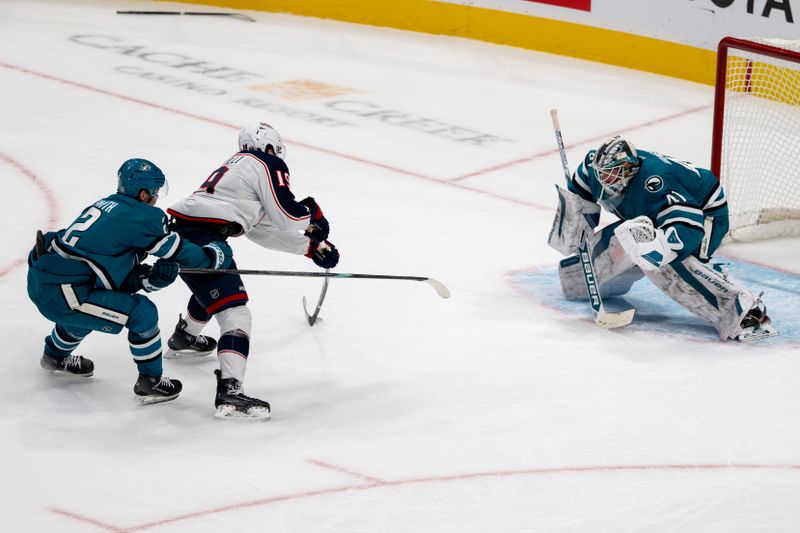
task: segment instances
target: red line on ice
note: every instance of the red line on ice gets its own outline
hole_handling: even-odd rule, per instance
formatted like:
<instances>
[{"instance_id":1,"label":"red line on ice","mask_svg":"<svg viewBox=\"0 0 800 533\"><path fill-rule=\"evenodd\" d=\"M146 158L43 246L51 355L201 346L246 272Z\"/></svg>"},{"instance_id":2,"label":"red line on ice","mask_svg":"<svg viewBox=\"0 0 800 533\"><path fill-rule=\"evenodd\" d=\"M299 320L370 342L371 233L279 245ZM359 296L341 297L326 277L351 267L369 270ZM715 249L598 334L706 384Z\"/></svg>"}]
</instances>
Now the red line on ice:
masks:
<instances>
[{"instance_id":1,"label":"red line on ice","mask_svg":"<svg viewBox=\"0 0 800 533\"><path fill-rule=\"evenodd\" d=\"M619 465L559 467L501 471L494 471L423 477L394 481L384 481L373 483L348 485L300 492L232 504L183 514L126 528L112 526L66 511L50 507L50 511L88 523L92 523L108 531L131 533L161 526L236 510L258 507L284 502L351 491L365 491L393 487L486 478L499 478L529 475L572 474L620 472L631 471L683 471L724 470L800 470L800 465L786 464L668 464L664 465Z\"/></svg>"},{"instance_id":2,"label":"red line on ice","mask_svg":"<svg viewBox=\"0 0 800 533\"><path fill-rule=\"evenodd\" d=\"M83 516L72 512L57 508L51 507L47 509L53 513L67 517L77 521L96 526L101 529L108 531L117 532L121 533L125 531L123 528L119 528L94 519Z\"/></svg>"},{"instance_id":3,"label":"red line on ice","mask_svg":"<svg viewBox=\"0 0 800 533\"><path fill-rule=\"evenodd\" d=\"M587 145L594 145L609 138L613 135L636 131L651 126L666 122L707 109L711 108L713 104L706 104L692 108L659 118L623 128L618 131L607 133L584 139L578 142L566 145L566 149ZM453 178L449 181L459 181L532 161L543 157L554 156L559 153L558 148L554 148L533 155L479 170Z\"/></svg>"},{"instance_id":4,"label":"red line on ice","mask_svg":"<svg viewBox=\"0 0 800 533\"><path fill-rule=\"evenodd\" d=\"M448 179L438 178L382 163L368 160L359 157L312 145L287 139L291 144L311 150L382 169L440 184L445 185L533 208L552 212L552 207L524 201L513 197L506 196L463 184L453 183ZM195 119L232 129L239 130L240 126L165 106L73 81L3 62L0 62L0 66L34 76L101 94L133 103Z\"/></svg>"},{"instance_id":5,"label":"red line on ice","mask_svg":"<svg viewBox=\"0 0 800 533\"><path fill-rule=\"evenodd\" d=\"M334 465L321 461L312 459L307 461L311 463L321 467L339 472L368 481L369 482L377 484L385 484L386 482L380 479L369 476L338 466Z\"/></svg>"},{"instance_id":6,"label":"red line on ice","mask_svg":"<svg viewBox=\"0 0 800 533\"><path fill-rule=\"evenodd\" d=\"M13 167L19 172L31 180L37 187L44 197L47 211L46 228L53 229L57 223L58 217L58 206L54 192L48 187L46 183L30 170L13 158L0 151L0 160ZM21 258L12 261L11 263L0 268L0 278L5 276L14 269L25 264L27 259ZM31 230L31 246L33 246L34 236Z\"/></svg>"}]
</instances>

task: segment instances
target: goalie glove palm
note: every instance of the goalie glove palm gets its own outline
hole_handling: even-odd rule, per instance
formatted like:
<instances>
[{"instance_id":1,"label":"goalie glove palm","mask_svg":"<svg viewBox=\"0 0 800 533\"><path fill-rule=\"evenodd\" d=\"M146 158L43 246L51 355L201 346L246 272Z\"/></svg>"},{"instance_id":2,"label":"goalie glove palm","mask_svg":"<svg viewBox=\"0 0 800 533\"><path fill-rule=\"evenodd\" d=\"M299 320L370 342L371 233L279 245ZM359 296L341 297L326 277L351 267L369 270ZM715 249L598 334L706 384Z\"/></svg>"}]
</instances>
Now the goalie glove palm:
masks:
<instances>
[{"instance_id":1,"label":"goalie glove palm","mask_svg":"<svg viewBox=\"0 0 800 533\"><path fill-rule=\"evenodd\" d=\"M644 215L631 220L627 220L614 229L614 233L620 244L632 261L644 271L654 271L678 258L677 252L683 248L683 244L677 234L676 230L670 226L665 233L661 228L655 228L651 220Z\"/></svg>"}]
</instances>

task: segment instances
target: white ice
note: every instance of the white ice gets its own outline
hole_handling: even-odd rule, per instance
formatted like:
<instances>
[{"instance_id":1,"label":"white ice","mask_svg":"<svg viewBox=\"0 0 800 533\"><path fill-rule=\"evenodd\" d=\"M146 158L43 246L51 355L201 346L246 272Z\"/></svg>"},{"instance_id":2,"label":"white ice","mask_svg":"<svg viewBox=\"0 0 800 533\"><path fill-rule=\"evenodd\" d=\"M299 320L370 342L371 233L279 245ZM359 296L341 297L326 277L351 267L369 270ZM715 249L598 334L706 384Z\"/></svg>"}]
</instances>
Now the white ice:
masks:
<instances>
[{"instance_id":1,"label":"white ice","mask_svg":"<svg viewBox=\"0 0 800 533\"><path fill-rule=\"evenodd\" d=\"M219 18L116 15L115 9L210 10L206 7L138 2L4 0L0 5L0 168L3 198L0 285L3 384L0 388L0 531L281 531L792 532L800 530L800 436L797 346L793 343L739 345L631 330L601 331L584 315L556 312L511 281L515 272L555 268L559 256L545 245L561 171L547 111L558 107L571 163L612 133L625 133L635 144L709 165L712 88L639 72L473 41L282 15L250 13L258 22ZM295 194L315 196L333 225L331 239L341 250L340 272L424 275L443 281L453 293L444 301L423 283L333 279L318 325L310 329L300 308L302 295L316 301L319 279L247 277L255 326L245 389L273 403L273 420L263 424L231 423L213 419L214 360L165 363L167 373L184 381L185 392L172 403L140 408L131 393L136 374L124 337L92 333L79 350L96 361L96 376L87 382L69 382L43 374L38 362L49 325L27 299L25 258L37 228L64 228L87 204L114 191L116 168L128 157L148 157L164 169L172 186L162 208L191 191L233 152L240 126L265 119L285 135ZM797 242L784 240L725 248L727 254L800 274ZM307 258L266 251L242 239L233 242L239 266L257 269L315 270ZM344 100L463 128L430 134L433 122L401 125L342 111ZM307 79L352 92L297 100L255 86ZM175 54L256 74L247 81L224 81L170 66ZM170 332L190 293L180 282L155 295L165 336ZM104 49L75 42L77 35L103 36L130 48ZM483 145L462 141L464 129L505 139ZM225 94L204 94L173 84L187 81ZM259 110L236 102L250 97L272 106ZM348 123L337 127L310 120L316 116ZM161 82L130 73L161 74Z\"/></svg>"}]
</instances>

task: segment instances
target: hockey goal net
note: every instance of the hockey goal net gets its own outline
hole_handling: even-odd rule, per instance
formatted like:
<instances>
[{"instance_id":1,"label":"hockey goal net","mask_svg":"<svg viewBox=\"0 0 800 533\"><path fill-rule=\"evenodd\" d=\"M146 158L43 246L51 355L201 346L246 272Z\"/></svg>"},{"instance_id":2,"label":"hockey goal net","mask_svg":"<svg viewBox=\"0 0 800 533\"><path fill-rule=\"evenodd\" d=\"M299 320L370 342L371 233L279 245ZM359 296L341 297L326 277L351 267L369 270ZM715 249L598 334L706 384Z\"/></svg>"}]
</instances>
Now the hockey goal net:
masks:
<instances>
[{"instance_id":1,"label":"hockey goal net","mask_svg":"<svg viewBox=\"0 0 800 533\"><path fill-rule=\"evenodd\" d=\"M730 236L737 240L756 240L784 236L800 235L800 42L780 39L739 39L727 37L720 42L718 52L712 151L712 170L721 179L729 204L731 229Z\"/></svg>"}]
</instances>

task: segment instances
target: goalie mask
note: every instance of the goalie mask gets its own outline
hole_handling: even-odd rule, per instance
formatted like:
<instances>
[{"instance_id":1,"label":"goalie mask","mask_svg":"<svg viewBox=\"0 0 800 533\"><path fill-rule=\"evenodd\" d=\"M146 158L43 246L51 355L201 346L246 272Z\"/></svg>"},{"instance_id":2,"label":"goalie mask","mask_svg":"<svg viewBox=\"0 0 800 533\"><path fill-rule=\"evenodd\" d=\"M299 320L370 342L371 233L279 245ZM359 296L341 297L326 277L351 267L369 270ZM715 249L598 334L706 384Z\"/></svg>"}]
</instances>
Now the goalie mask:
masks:
<instances>
[{"instance_id":1,"label":"goalie mask","mask_svg":"<svg viewBox=\"0 0 800 533\"><path fill-rule=\"evenodd\" d=\"M629 181L635 177L641 165L635 147L629 142L619 136L615 136L600 146L595 155L592 165L603 188L603 200L607 203L618 203L621 199Z\"/></svg>"},{"instance_id":2,"label":"goalie mask","mask_svg":"<svg viewBox=\"0 0 800 533\"><path fill-rule=\"evenodd\" d=\"M268 147L272 147L274 154L281 159L285 159L285 147L282 139L279 133L267 123L261 122L257 122L248 125L240 131L238 139L239 147L240 151L252 150L266 152Z\"/></svg>"}]
</instances>

